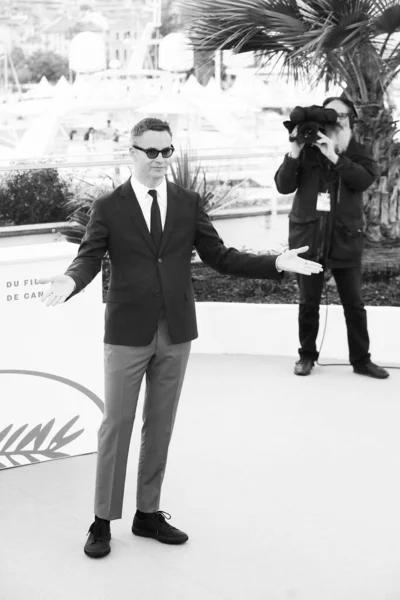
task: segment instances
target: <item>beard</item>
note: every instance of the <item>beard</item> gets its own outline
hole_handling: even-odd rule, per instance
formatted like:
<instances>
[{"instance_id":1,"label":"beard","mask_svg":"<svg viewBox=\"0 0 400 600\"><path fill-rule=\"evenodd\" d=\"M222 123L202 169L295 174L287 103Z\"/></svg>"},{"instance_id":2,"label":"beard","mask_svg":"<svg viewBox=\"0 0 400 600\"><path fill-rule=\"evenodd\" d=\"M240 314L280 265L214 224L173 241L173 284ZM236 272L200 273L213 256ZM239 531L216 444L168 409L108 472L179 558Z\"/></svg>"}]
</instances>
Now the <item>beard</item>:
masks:
<instances>
[{"instance_id":1,"label":"beard","mask_svg":"<svg viewBox=\"0 0 400 600\"><path fill-rule=\"evenodd\" d=\"M326 136L333 140L335 144L335 151L340 154L346 151L350 142L352 135L352 131L349 126L343 127L341 125L337 125L326 128Z\"/></svg>"}]
</instances>

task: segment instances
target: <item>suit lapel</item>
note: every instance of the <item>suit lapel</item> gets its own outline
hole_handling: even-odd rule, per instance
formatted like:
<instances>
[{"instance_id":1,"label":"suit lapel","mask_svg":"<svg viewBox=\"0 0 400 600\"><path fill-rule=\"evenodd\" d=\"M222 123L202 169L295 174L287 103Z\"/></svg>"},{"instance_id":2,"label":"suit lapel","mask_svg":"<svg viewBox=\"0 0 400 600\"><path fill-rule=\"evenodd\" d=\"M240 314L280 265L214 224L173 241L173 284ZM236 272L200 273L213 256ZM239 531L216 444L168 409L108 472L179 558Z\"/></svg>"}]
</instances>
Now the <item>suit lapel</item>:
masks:
<instances>
[{"instance_id":1,"label":"suit lapel","mask_svg":"<svg viewBox=\"0 0 400 600\"><path fill-rule=\"evenodd\" d=\"M163 233L161 240L160 249L160 253L163 250L172 232L175 218L178 213L178 201L176 193L168 181L167 182L167 205L166 218Z\"/></svg>"},{"instance_id":2,"label":"suit lapel","mask_svg":"<svg viewBox=\"0 0 400 600\"><path fill-rule=\"evenodd\" d=\"M152 251L156 253L155 247L142 211L132 187L130 180L128 180L120 187L120 193L122 205L132 219L139 232Z\"/></svg>"}]
</instances>

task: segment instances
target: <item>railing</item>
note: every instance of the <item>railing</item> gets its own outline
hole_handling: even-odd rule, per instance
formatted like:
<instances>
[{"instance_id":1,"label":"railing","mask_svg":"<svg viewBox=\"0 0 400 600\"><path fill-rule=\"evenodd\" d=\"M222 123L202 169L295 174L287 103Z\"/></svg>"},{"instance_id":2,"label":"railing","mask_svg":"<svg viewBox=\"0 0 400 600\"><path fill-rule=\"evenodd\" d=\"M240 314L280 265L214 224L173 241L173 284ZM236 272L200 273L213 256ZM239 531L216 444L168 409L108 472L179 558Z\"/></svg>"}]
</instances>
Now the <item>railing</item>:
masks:
<instances>
[{"instance_id":1,"label":"railing","mask_svg":"<svg viewBox=\"0 0 400 600\"><path fill-rule=\"evenodd\" d=\"M66 224L65 222L58 222L54 223L50 223L27 225L12 226L8 226L0 227L0 238L3 238L12 236L16 237L28 235L35 236L42 234L58 233Z\"/></svg>"},{"instance_id":2,"label":"railing","mask_svg":"<svg viewBox=\"0 0 400 600\"><path fill-rule=\"evenodd\" d=\"M6 158L0 158L0 173L12 170L25 170L49 168L75 168L132 165L132 160L127 149L108 153L78 154L71 157L52 155L38 157ZM195 151L191 149L188 154L189 161L201 162L205 166L210 166L216 161L223 161L229 163L233 161L252 161L260 159L283 157L288 148L280 145L263 147L241 147L239 152L236 148L208 148ZM172 156L172 162L176 162L178 158L178 152Z\"/></svg>"},{"instance_id":3,"label":"railing","mask_svg":"<svg viewBox=\"0 0 400 600\"><path fill-rule=\"evenodd\" d=\"M224 219L232 217L257 216L268 214L275 215L288 210L288 204L283 205L278 201L273 176L278 164L282 159L285 149L278 146L270 147L242 147L239 151L235 148L209 148L196 151L188 150L188 159L202 165L205 171L207 180L212 186L214 181L246 181L246 185L240 187L234 196L230 195L209 210L210 218L215 219ZM17 159L0 159L0 177L9 172L51 169L61 170L89 184L96 195L96 187L107 185L109 180L105 175L110 176L116 186L128 178L131 172L132 160L126 148L114 153L99 153L75 155L71 157L51 155L38 158L30 157ZM57 222L34 225L6 226L0 227L0 246L37 244L64 240L61 230L67 223ZM179 160L180 150L171 157L173 162ZM236 205L238 199L243 200L240 207Z\"/></svg>"},{"instance_id":4,"label":"railing","mask_svg":"<svg viewBox=\"0 0 400 600\"><path fill-rule=\"evenodd\" d=\"M248 184L240 189L240 194L249 202L263 198L263 202L271 202L274 213L277 202L274 174L284 155L286 148L278 145L273 146L230 148L208 148L195 151L189 148L187 155L189 162L194 162L201 165L205 172L207 182L211 184L217 181L225 181L235 182L247 180ZM84 171L83 178L93 184L98 184L100 179L107 175L113 179L115 185L119 185L124 180L128 178L131 172L132 161L127 148L110 153L103 153L83 154L71 156L52 155L37 157L29 157L16 159L10 158L0 158L0 175L12 171L21 171L51 169L66 170L74 173L78 170ZM180 157L179 148L172 158L172 164L176 164ZM212 210L212 214L219 212L221 207ZM231 202L227 202L222 208L227 208Z\"/></svg>"}]
</instances>

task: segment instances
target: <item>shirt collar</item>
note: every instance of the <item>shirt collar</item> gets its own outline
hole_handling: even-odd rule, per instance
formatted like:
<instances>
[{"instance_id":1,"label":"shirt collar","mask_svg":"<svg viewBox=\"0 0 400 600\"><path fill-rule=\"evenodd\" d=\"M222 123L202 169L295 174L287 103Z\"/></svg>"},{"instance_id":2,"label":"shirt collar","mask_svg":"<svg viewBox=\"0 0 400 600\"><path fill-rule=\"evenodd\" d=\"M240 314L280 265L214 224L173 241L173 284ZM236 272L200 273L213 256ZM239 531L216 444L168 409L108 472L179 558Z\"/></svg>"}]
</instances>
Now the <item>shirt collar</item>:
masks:
<instances>
[{"instance_id":1,"label":"shirt collar","mask_svg":"<svg viewBox=\"0 0 400 600\"><path fill-rule=\"evenodd\" d=\"M150 188L144 185L136 179L136 177L132 174L130 179L132 188L138 200L139 204L144 203L149 189L157 189L157 198L160 204L165 206L167 202L167 184L165 176L162 181L158 186L154 188Z\"/></svg>"}]
</instances>

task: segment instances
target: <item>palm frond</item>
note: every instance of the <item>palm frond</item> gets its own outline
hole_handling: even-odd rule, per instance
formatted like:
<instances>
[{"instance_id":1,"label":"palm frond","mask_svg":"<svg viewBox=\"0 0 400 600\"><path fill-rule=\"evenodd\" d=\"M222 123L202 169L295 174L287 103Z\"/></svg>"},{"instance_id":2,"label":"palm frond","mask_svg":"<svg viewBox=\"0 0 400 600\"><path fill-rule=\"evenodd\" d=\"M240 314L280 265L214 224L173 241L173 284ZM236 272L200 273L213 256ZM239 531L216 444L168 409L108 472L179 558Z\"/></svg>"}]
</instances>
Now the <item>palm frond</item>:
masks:
<instances>
[{"instance_id":1,"label":"palm frond","mask_svg":"<svg viewBox=\"0 0 400 600\"><path fill-rule=\"evenodd\" d=\"M393 2L389 6L377 14L376 18L372 22L371 26L374 30L374 35L380 35L385 34L389 36L396 32L400 30L400 6L397 1Z\"/></svg>"},{"instance_id":2,"label":"palm frond","mask_svg":"<svg viewBox=\"0 0 400 600\"><path fill-rule=\"evenodd\" d=\"M387 88L400 72L400 43L396 34L400 29L400 0L182 0L181 4L187 16L187 32L195 49L213 53L219 49L229 49L236 53L255 51L258 66L267 67L278 60L281 76L285 75L295 80L304 79L310 84L315 85L323 81L327 84L339 84L346 96L354 101L360 110L362 131L359 135L373 151L374 156L380 159L381 164L392 161L393 137L396 129L391 111L384 106L384 99ZM399 143L394 150L399 154Z\"/></svg>"},{"instance_id":3,"label":"palm frond","mask_svg":"<svg viewBox=\"0 0 400 600\"><path fill-rule=\"evenodd\" d=\"M317 67L321 71L316 81L326 80L349 84L364 98L370 93L382 94L399 53L393 50L393 59L388 63L379 51L383 43L376 34L384 28L388 29L387 18L396 18L399 6L386 0L313 0L306 2L302 0L222 0L218 2L211 0L196 0L196 4L188 0L183 0L186 12L191 14L189 33L194 47L212 52L219 48L230 49L237 53L252 50L257 53L260 65L266 66L279 56L282 65L281 76L286 74L295 80L307 78L307 72ZM341 80L343 74L350 79Z\"/></svg>"},{"instance_id":4,"label":"palm frond","mask_svg":"<svg viewBox=\"0 0 400 600\"><path fill-rule=\"evenodd\" d=\"M204 172L199 162L196 157L196 153L192 150L188 148L181 148L174 161L170 167L173 181L179 186L196 191L202 195L204 192L205 185L204 180Z\"/></svg>"},{"instance_id":5,"label":"palm frond","mask_svg":"<svg viewBox=\"0 0 400 600\"><path fill-rule=\"evenodd\" d=\"M250 36L258 36L260 43L264 37L272 37L288 46L301 47L305 35L308 41L321 36L329 25L333 27L347 44L357 35L360 36L361 27L368 24L365 6L366 2L349 2L326 0L315 2L303 2L292 0L275 0L271 1L261 0L223 0L216 3L211 0L197 0L195 4L188 0L182 0L183 10L190 16L187 21L190 36L197 42L201 38L202 44L214 49L218 47L230 47L242 30L243 37L248 37L247 43L251 41ZM219 46L214 46L217 39Z\"/></svg>"}]
</instances>

